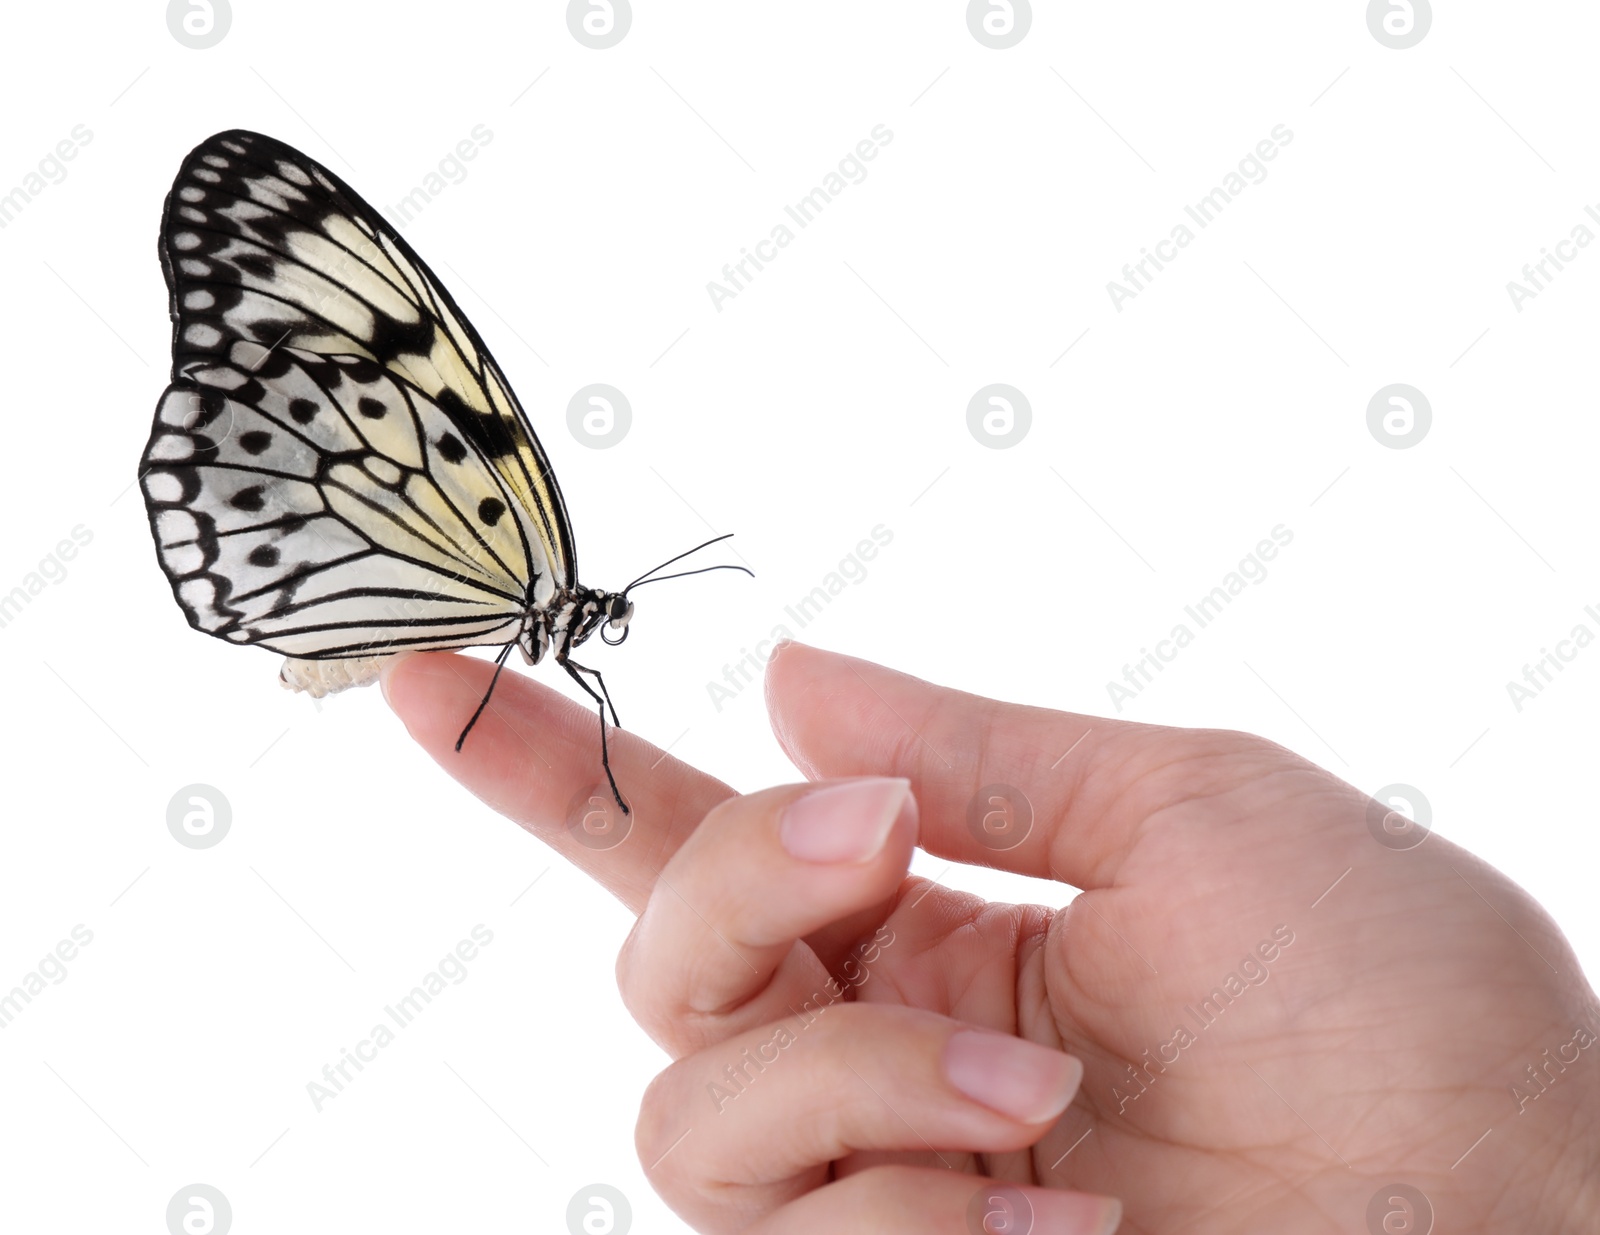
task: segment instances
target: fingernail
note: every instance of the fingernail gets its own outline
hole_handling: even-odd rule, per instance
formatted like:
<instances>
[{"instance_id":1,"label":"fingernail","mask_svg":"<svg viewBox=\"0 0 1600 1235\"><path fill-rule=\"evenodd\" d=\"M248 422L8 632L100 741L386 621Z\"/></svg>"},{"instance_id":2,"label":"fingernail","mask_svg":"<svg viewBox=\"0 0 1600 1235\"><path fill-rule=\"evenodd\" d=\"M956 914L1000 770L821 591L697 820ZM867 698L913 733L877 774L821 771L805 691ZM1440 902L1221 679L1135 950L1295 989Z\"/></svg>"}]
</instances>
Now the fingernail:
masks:
<instances>
[{"instance_id":1,"label":"fingernail","mask_svg":"<svg viewBox=\"0 0 1600 1235\"><path fill-rule=\"evenodd\" d=\"M1057 1230L1075 1235L1113 1235L1120 1225L1123 1205L1119 1199L1092 1194L1029 1189L1027 1194L1032 1206L1032 1216L1036 1230Z\"/></svg>"},{"instance_id":2,"label":"fingernail","mask_svg":"<svg viewBox=\"0 0 1600 1235\"><path fill-rule=\"evenodd\" d=\"M910 782L903 778L863 778L814 790L791 802L781 814L780 840L787 853L804 861L820 863L862 862L879 853L902 810L915 804L910 796Z\"/></svg>"},{"instance_id":3,"label":"fingernail","mask_svg":"<svg viewBox=\"0 0 1600 1235\"><path fill-rule=\"evenodd\" d=\"M952 1085L970 1098L1023 1123L1036 1123L1054 1119L1063 1112L1077 1089L1083 1072L1080 1061L1063 1053L1006 1034L976 1030L962 1030L951 1036L943 1053L944 1073Z\"/></svg>"}]
</instances>

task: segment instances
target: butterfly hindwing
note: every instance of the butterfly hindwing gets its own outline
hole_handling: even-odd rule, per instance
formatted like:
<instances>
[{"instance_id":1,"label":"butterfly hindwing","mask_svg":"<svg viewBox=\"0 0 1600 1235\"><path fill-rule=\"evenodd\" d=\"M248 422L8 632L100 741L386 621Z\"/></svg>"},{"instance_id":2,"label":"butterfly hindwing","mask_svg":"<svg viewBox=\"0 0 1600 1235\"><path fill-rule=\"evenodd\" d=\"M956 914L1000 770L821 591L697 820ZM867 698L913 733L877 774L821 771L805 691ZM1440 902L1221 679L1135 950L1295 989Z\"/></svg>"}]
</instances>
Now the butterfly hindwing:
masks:
<instances>
[{"instance_id":1,"label":"butterfly hindwing","mask_svg":"<svg viewBox=\"0 0 1600 1235\"><path fill-rule=\"evenodd\" d=\"M257 134L230 131L207 140L186 158L167 203L160 250L172 297L174 367L141 469L160 559L193 626L234 642L262 644L298 658L353 657L411 647L466 646L514 639L523 614L572 582L575 562L562 499L541 449L499 370L471 326L416 255L367 204L328 171L287 146Z\"/></svg>"},{"instance_id":2,"label":"butterfly hindwing","mask_svg":"<svg viewBox=\"0 0 1600 1235\"><path fill-rule=\"evenodd\" d=\"M514 635L523 608L520 566L526 551L495 472L456 439L452 424L438 408L373 365L358 379L361 364L280 347L254 372L216 362L197 367L164 395L144 464L146 497L162 562L193 625L231 641L262 644L295 657L354 655L379 649L504 642ZM371 422L380 406L393 425L380 431Z\"/></svg>"}]
</instances>

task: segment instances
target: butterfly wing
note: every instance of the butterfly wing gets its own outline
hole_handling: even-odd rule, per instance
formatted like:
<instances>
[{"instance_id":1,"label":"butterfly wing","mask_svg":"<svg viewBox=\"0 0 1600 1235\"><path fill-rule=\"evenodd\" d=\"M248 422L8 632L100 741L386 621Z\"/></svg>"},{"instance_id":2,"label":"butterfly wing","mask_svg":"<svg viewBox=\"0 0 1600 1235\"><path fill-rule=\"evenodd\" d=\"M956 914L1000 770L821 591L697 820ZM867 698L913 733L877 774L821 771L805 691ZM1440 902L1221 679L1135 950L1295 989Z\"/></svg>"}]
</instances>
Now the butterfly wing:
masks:
<instances>
[{"instance_id":1,"label":"butterfly wing","mask_svg":"<svg viewBox=\"0 0 1600 1235\"><path fill-rule=\"evenodd\" d=\"M535 435L482 340L416 254L364 201L325 168L275 139L236 130L208 138L186 158L167 201L159 247L174 321L172 381L160 402L141 470L158 556L192 625L220 637L311 659L366 656L404 649L510 642L530 606L542 606L575 579L575 559L562 497Z\"/></svg>"}]
</instances>

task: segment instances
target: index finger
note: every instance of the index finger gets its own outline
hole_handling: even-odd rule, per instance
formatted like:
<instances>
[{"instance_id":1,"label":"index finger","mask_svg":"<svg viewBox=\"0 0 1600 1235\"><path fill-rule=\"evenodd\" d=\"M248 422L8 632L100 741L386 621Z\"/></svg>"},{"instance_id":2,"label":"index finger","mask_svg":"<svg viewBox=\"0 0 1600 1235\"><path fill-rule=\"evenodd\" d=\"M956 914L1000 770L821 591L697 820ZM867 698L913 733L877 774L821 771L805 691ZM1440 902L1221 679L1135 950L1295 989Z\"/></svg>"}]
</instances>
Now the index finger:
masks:
<instances>
[{"instance_id":1,"label":"index finger","mask_svg":"<svg viewBox=\"0 0 1600 1235\"><path fill-rule=\"evenodd\" d=\"M1204 819L1237 823L1246 811L1242 799L1228 794L1271 773L1288 772L1275 791L1360 795L1314 765L1264 739L1231 731L1157 726L1002 702L939 686L873 663L786 641L767 665L766 694L774 731L787 755L811 780L867 775L906 776L923 811L919 846L941 857L1059 881L1084 889L1108 887L1153 822L1182 803L1203 803ZM1252 815L1255 827L1283 830ZM1229 843L1244 839L1236 829Z\"/></svg>"},{"instance_id":2,"label":"index finger","mask_svg":"<svg viewBox=\"0 0 1600 1235\"><path fill-rule=\"evenodd\" d=\"M610 728L607 734L612 771L633 813L624 816L617 807L602 769L598 713L510 669L502 672L489 704L458 753L456 739L487 691L495 666L479 659L447 653L415 653L390 661L381 675L385 696L412 736L444 770L485 803L538 836L605 886L636 914L642 911L661 868L714 805L736 792L625 730Z\"/></svg>"}]
</instances>

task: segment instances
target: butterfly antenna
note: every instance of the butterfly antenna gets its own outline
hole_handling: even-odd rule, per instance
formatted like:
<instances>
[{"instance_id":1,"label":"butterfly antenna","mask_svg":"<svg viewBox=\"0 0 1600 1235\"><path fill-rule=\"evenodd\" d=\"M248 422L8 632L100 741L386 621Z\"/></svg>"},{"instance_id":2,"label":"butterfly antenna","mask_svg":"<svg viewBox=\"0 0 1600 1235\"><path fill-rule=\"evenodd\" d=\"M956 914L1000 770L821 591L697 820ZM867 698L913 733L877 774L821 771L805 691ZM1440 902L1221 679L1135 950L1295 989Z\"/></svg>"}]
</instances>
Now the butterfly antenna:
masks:
<instances>
[{"instance_id":1,"label":"butterfly antenna","mask_svg":"<svg viewBox=\"0 0 1600 1235\"><path fill-rule=\"evenodd\" d=\"M648 581L655 572L673 564L711 545L730 538L734 533L727 533L711 539L671 558L646 572L623 589L623 596L634 587ZM740 566L734 569L745 569Z\"/></svg>"},{"instance_id":2,"label":"butterfly antenna","mask_svg":"<svg viewBox=\"0 0 1600 1235\"><path fill-rule=\"evenodd\" d=\"M730 569L743 572L754 578L754 572L745 566L730 564L720 564L702 568L647 578L634 584L629 584L630 588L648 583L690 576L717 570Z\"/></svg>"},{"instance_id":3,"label":"butterfly antenna","mask_svg":"<svg viewBox=\"0 0 1600 1235\"><path fill-rule=\"evenodd\" d=\"M713 536L707 541L666 560L658 566L652 566L621 591L624 597L637 587L647 584L658 584L664 579L682 579L691 574L705 574L709 571L743 571L754 580L756 574L747 566L734 566L732 562L717 566L704 566L694 571L678 571L674 574L655 574L660 570L664 570L675 562L680 562L687 557L733 536L731 531L720 536Z\"/></svg>"},{"instance_id":4,"label":"butterfly antenna","mask_svg":"<svg viewBox=\"0 0 1600 1235\"><path fill-rule=\"evenodd\" d=\"M495 660L496 669L489 685L480 703L459 736L454 748L459 754L467 737L487 707L507 658L515 645L514 641L505 646Z\"/></svg>"}]
</instances>

